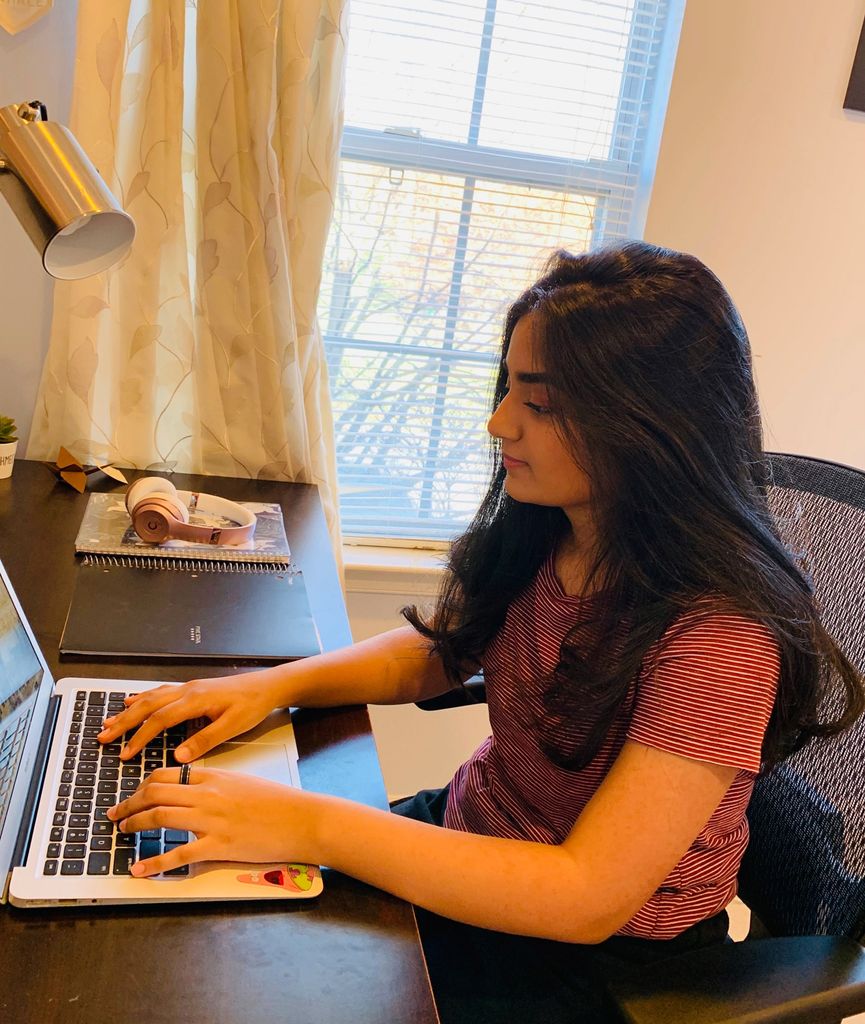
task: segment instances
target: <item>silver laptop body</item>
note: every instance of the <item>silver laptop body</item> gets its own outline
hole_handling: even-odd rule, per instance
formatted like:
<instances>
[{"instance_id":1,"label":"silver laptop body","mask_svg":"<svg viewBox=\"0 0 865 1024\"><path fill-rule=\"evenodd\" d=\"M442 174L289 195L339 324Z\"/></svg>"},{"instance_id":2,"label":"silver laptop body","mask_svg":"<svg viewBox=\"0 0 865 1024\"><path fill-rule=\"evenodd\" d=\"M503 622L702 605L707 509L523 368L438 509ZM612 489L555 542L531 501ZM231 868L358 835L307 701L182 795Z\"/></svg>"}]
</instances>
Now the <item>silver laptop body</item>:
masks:
<instances>
[{"instance_id":1,"label":"silver laptop body","mask_svg":"<svg viewBox=\"0 0 865 1024\"><path fill-rule=\"evenodd\" d=\"M123 696L163 684L136 680L65 678L55 682L0 562L0 879L5 881L0 899L22 907L186 901L310 898L322 892L321 872L315 866L291 863L272 864L210 863L187 866L186 872L137 880L127 870L137 857L151 856L186 837L167 829L134 836L119 833L103 811L135 788L146 774L163 763L171 766L173 747L183 740L178 734L164 734L141 754L138 766L118 762L119 744L110 749L94 742L96 721L119 706ZM298 787L297 752L289 712L275 712L260 726L192 764L239 771Z\"/></svg>"}]
</instances>

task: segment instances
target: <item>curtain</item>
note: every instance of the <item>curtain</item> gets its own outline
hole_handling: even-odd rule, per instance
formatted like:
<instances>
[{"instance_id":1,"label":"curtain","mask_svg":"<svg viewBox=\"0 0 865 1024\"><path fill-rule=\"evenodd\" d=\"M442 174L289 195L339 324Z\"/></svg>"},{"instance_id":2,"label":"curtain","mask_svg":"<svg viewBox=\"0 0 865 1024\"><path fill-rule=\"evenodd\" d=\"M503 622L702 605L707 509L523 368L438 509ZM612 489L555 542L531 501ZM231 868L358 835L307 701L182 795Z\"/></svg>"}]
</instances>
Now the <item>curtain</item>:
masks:
<instances>
[{"instance_id":1,"label":"curtain","mask_svg":"<svg viewBox=\"0 0 865 1024\"><path fill-rule=\"evenodd\" d=\"M331 413L323 349L315 314L323 253L333 205L341 127L347 0L271 0L188 3L183 0L80 0L71 128L138 226L132 251L119 267L81 282L57 282L50 344L37 399L28 457L53 460L61 444L81 458L149 469L312 482L319 486L334 541L338 542Z\"/></svg>"}]
</instances>

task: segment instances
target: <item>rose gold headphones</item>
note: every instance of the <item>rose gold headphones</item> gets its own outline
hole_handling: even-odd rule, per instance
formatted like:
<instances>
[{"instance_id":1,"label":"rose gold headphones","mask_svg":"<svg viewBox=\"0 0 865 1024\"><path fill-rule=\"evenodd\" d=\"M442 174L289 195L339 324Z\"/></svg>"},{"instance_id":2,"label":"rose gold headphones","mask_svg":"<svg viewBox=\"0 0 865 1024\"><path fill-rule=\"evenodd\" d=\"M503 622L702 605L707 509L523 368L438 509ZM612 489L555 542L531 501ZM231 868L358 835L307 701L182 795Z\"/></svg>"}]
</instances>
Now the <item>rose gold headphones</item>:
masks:
<instances>
[{"instance_id":1,"label":"rose gold headphones","mask_svg":"<svg viewBox=\"0 0 865 1024\"><path fill-rule=\"evenodd\" d=\"M157 477L145 477L131 484L126 493L126 508L130 515L136 534L143 540L154 543L177 539L215 545L238 545L251 540L255 531L256 517L250 510L237 503L217 496L196 492L178 491L170 481ZM232 520L239 525L228 527L195 526L190 523L190 512L196 510Z\"/></svg>"}]
</instances>

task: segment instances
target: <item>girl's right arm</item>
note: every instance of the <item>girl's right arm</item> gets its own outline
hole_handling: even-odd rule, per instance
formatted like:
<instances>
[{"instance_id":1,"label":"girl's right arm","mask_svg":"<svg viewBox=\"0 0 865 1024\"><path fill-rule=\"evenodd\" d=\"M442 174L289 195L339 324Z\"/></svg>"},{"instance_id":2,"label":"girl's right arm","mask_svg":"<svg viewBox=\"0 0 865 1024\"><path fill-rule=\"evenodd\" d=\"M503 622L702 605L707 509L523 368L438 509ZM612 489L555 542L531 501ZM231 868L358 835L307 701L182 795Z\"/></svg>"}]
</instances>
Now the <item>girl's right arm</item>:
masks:
<instances>
[{"instance_id":1,"label":"girl's right arm","mask_svg":"<svg viewBox=\"0 0 865 1024\"><path fill-rule=\"evenodd\" d=\"M200 718L209 718L211 723L185 742L174 754L179 761L191 761L222 742L259 724L274 708L294 706L321 707L355 704L396 704L413 702L451 689L440 658L429 654L429 644L410 626L405 626L333 652L238 675L194 680L180 686L168 685L127 698L127 710L107 720L98 741L107 743L137 728L121 752L122 761L140 751L149 740L171 725Z\"/></svg>"}]
</instances>

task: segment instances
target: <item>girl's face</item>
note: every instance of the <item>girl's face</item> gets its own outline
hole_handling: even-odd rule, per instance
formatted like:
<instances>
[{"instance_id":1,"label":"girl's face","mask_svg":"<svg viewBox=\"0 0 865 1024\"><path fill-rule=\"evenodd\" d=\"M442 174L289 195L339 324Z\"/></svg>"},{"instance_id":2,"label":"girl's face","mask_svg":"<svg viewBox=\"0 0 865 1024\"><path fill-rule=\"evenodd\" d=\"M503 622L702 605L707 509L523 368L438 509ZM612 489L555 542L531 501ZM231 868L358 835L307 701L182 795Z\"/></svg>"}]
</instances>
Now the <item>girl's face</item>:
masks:
<instances>
[{"instance_id":1,"label":"girl's face","mask_svg":"<svg viewBox=\"0 0 865 1024\"><path fill-rule=\"evenodd\" d=\"M501 441L503 461L507 473L505 485L508 494L516 501L561 508L570 516L585 514L590 501L590 482L585 470L577 463L558 431L549 409L550 399L548 379L540 362L540 347L536 345L533 318L530 314L520 318L513 331L507 353L508 391L488 422L488 433Z\"/></svg>"}]
</instances>

